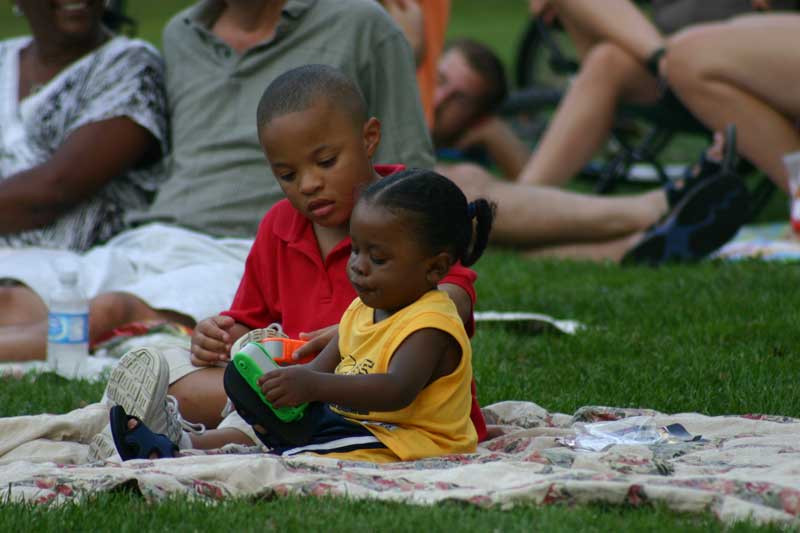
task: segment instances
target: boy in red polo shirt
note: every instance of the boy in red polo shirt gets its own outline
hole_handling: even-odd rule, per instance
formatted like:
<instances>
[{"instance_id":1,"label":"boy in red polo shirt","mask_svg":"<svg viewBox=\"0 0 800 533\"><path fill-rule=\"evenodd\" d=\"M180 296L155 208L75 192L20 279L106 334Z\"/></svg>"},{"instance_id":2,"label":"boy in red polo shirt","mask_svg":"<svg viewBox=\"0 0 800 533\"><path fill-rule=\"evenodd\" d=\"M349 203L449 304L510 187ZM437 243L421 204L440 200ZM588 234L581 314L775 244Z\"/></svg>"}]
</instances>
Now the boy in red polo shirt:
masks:
<instances>
[{"instance_id":1,"label":"boy in red polo shirt","mask_svg":"<svg viewBox=\"0 0 800 533\"><path fill-rule=\"evenodd\" d=\"M376 118L367 116L364 102L357 88L342 74L330 67L310 65L292 70L277 78L265 91L258 108L259 139L275 175L287 198L274 206L263 219L245 266L245 272L230 310L199 322L192 337L191 358L192 364L221 376L219 364L229 360L231 344L242 335L271 323L280 323L288 337L310 339L297 357L320 350L334 334L341 315L356 296L345 272L351 246L348 230L349 219L360 189L403 166L372 166L371 159L380 141L380 124ZM258 442L249 425L232 412L215 430L170 439L181 447L216 448L228 443L254 444ZM454 301L468 333L474 333L473 309L475 272L456 264L439 285ZM474 395L471 416L480 440L486 437L485 423ZM126 354L126 367L159 364L154 354L134 360L138 353ZM208 395L201 387L194 390L194 399L199 400ZM157 433L167 429L156 427L144 417L144 423ZM137 396L107 391L107 397ZM165 395L166 391L156 391L155 395Z\"/></svg>"}]
</instances>

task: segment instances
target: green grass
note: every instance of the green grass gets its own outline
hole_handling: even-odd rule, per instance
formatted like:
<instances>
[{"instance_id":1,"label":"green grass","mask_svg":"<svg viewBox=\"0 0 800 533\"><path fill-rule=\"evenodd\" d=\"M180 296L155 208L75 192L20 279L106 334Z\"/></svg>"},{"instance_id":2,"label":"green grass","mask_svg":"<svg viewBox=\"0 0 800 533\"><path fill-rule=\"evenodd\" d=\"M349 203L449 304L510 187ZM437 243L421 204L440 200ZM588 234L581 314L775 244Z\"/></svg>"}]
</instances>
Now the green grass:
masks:
<instances>
[{"instance_id":1,"label":"green grass","mask_svg":"<svg viewBox=\"0 0 800 533\"><path fill-rule=\"evenodd\" d=\"M156 514L151 506L126 493L97 496L89 505L70 505L55 509L26 505L9 505L1 511L3 529L9 531L35 531L39 533L85 530L113 531L117 533L148 531L242 531L265 532L347 531L352 532L393 531L406 532L429 531L537 531L560 532L612 530L616 532L668 531L702 532L723 530L721 525L709 516L678 514L662 509L629 509L617 507L588 506L580 508L523 506L511 512L494 509L484 509L451 503L430 507L415 507L398 504L327 498L285 498L267 501L232 501L210 508L205 504L178 499L159 504ZM779 530L775 528L756 528L749 524L738 524L728 530L735 532ZM96 509L104 510L100 516Z\"/></svg>"},{"instance_id":2,"label":"green grass","mask_svg":"<svg viewBox=\"0 0 800 533\"><path fill-rule=\"evenodd\" d=\"M477 265L480 310L529 310L583 321L589 328L574 337L549 332L535 336L521 326L481 325L474 341L475 372L483 405L507 399L532 400L550 410L569 413L586 404L647 407L667 412L696 411L711 415L754 412L800 416L800 327L797 289L800 285L800 269L795 265L748 262L733 264L709 263L653 269L562 261L527 261L501 250L491 250ZM48 531L103 529L116 531L163 530L377 530L407 531L422 530L466 530L629 531L718 530L722 527L711 515L683 515L660 508L586 507L573 508L521 506L508 511L451 504L427 507L336 499L287 498L267 501L236 501L213 507L180 499L152 506L133 493L102 494L85 505L54 508L5 503L0 510L1 529ZM47 374L18 380L0 380L0 416L67 411L98 400L104 385L69 381ZM459 0L455 5L450 35L470 35L491 42L510 63L526 13L523 1L492 3L488 21L486 2ZM140 0L129 3L139 21L140 35L158 44L164 21L187 2ZM17 18L1 16L0 38L25 32ZM763 219L785 219L785 202L778 194ZM738 524L732 531L766 530L747 524ZM695 146L689 143L683 151L691 159Z\"/></svg>"}]
</instances>

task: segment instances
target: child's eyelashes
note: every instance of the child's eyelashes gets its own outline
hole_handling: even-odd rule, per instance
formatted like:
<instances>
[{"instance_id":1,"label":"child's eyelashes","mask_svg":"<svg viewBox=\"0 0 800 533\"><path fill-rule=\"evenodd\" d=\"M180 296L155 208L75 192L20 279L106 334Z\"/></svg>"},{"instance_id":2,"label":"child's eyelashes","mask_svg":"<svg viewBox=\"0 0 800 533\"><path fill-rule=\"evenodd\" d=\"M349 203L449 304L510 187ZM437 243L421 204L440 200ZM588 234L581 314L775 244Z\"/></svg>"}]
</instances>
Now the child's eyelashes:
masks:
<instances>
[{"instance_id":1,"label":"child's eyelashes","mask_svg":"<svg viewBox=\"0 0 800 533\"><path fill-rule=\"evenodd\" d=\"M324 168L329 168L335 165L337 158L335 157L330 157L332 158L327 158L320 161L319 161L318 165Z\"/></svg>"},{"instance_id":2,"label":"child's eyelashes","mask_svg":"<svg viewBox=\"0 0 800 533\"><path fill-rule=\"evenodd\" d=\"M382 256L377 256L369 253L368 258L369 262L373 264L378 266L383 265L387 263L388 259ZM360 252L356 246L351 246L351 260L354 260L358 258L360 254Z\"/></svg>"},{"instance_id":3,"label":"child's eyelashes","mask_svg":"<svg viewBox=\"0 0 800 533\"><path fill-rule=\"evenodd\" d=\"M278 173L276 174L279 180L287 182L289 182L293 181L295 177L295 173L291 172L287 172L289 173Z\"/></svg>"}]
</instances>

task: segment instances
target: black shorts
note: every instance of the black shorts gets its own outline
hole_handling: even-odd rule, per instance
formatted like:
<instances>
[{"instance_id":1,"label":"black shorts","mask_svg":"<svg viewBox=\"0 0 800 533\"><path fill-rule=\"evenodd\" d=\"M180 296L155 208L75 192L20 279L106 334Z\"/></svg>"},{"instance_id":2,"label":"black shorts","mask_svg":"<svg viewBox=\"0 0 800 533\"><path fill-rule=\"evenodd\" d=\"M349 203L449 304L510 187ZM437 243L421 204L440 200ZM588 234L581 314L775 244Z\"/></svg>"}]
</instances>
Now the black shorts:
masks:
<instances>
[{"instance_id":1,"label":"black shorts","mask_svg":"<svg viewBox=\"0 0 800 533\"><path fill-rule=\"evenodd\" d=\"M332 411L327 403L311 402L301 419L291 422L283 422L264 404L259 396L241 376L234 365L228 365L224 374L224 385L226 393L231 400L240 416L253 427L258 438L269 448L271 453L287 456L305 452L321 454L346 452L361 449L386 448L383 444L364 426ZM263 428L264 432L258 431L255 426Z\"/></svg>"}]
</instances>

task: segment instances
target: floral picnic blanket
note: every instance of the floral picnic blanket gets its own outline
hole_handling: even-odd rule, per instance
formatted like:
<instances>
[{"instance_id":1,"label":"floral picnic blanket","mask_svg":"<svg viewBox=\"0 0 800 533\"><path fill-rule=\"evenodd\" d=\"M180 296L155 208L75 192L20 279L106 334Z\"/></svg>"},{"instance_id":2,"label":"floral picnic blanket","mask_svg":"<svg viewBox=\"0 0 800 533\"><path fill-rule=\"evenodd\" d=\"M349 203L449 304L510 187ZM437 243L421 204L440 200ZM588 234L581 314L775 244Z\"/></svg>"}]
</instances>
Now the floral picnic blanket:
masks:
<instances>
[{"instance_id":1,"label":"floral picnic blanket","mask_svg":"<svg viewBox=\"0 0 800 533\"><path fill-rule=\"evenodd\" d=\"M729 242L712 255L712 257L727 260L757 259L767 261L800 261L800 236L794 233L788 223L769 223L765 224L749 225L740 229L736 236Z\"/></svg>"},{"instance_id":2,"label":"floral picnic blanket","mask_svg":"<svg viewBox=\"0 0 800 533\"><path fill-rule=\"evenodd\" d=\"M342 461L312 456L282 458L265 454L255 447L232 446L209 452L189 451L181 458L85 464L89 439L107 423L107 407L97 403L63 415L36 415L0 419L0 501L54 502L81 501L93 493L126 487L134 489L151 502L179 494L212 502L234 497L271 497L298 493L306 496L335 495L427 505L456 500L480 506L510 507L525 502L540 504L598 502L639 506L657 502L679 511L710 511L727 523L748 517L756 521L800 525L800 419L759 415L709 417L695 413L668 415L645 409L583 407L573 415L551 413L531 402L507 401L483 408L493 437L480 445L476 453L381 465ZM575 447L586 430L615 419L624 423L645 419L651 428L677 427L685 431L683 438L659 438L651 443L624 443L624 437L603 447ZM631 435L622 430L614 438Z\"/></svg>"}]
</instances>

